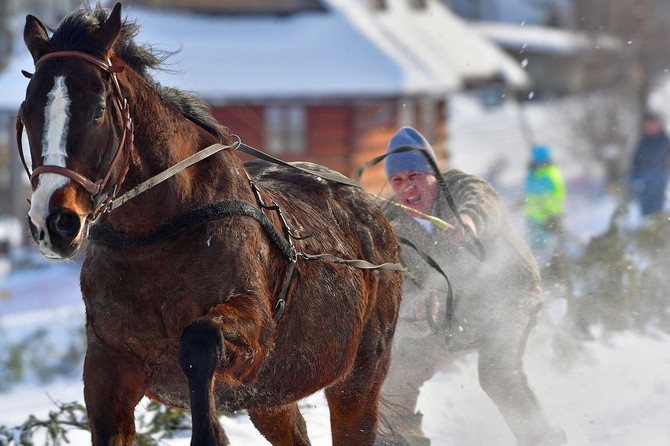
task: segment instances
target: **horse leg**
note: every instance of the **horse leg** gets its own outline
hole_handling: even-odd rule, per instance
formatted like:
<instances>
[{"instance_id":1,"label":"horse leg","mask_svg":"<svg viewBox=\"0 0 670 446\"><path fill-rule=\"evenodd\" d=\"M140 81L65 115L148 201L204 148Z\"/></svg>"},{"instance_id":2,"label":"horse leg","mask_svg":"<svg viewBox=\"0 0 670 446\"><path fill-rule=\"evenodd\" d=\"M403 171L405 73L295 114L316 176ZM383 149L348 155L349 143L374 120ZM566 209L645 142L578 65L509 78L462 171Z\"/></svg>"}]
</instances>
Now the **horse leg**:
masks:
<instances>
[{"instance_id":1,"label":"horse leg","mask_svg":"<svg viewBox=\"0 0 670 446\"><path fill-rule=\"evenodd\" d=\"M332 441L334 445L350 445L354 446L373 445L377 434L379 418L379 403L381 387L387 372L390 360L392 331L387 336L375 332L369 327L363 333L354 366L350 374L341 381L325 389L325 393L330 411ZM385 331L384 327L380 327L380 331Z\"/></svg>"},{"instance_id":2,"label":"horse leg","mask_svg":"<svg viewBox=\"0 0 670 446\"><path fill-rule=\"evenodd\" d=\"M85 356L83 373L84 389L84 396L91 432L93 446L132 446L135 435L135 428L134 409L144 395L146 378L143 365L127 357L123 357L114 350L102 343L90 329L87 334L88 342L87 351Z\"/></svg>"},{"instance_id":3,"label":"horse leg","mask_svg":"<svg viewBox=\"0 0 670 446\"><path fill-rule=\"evenodd\" d=\"M193 421L191 446L221 446L230 444L218 420L215 405L213 391L214 374L224 353L224 347L222 334L218 326L208 319L200 319L192 323L185 328L182 334L179 347L178 357L180 365L187 378L190 394L190 403Z\"/></svg>"},{"instance_id":4,"label":"horse leg","mask_svg":"<svg viewBox=\"0 0 670 446\"><path fill-rule=\"evenodd\" d=\"M386 367L381 367L376 373L360 373L364 370L356 368L345 380L326 389L325 391L330 411L332 441L333 445L373 445L377 434L379 418L379 400L380 390L386 371Z\"/></svg>"},{"instance_id":5,"label":"horse leg","mask_svg":"<svg viewBox=\"0 0 670 446\"><path fill-rule=\"evenodd\" d=\"M292 403L288 405L266 409L259 409L249 410L249 414L253 423L262 435L274 446L308 446L311 444L308 437L305 420L300 412L296 403Z\"/></svg>"},{"instance_id":6,"label":"horse leg","mask_svg":"<svg viewBox=\"0 0 670 446\"><path fill-rule=\"evenodd\" d=\"M537 311L527 314L522 311L510 314L501 325L490 331L480 347L478 364L480 385L497 406L517 440L518 446L551 446L563 444L565 440L565 435L562 430L550 427L534 394L528 384L527 377L523 370L522 363L523 356L529 333L534 324Z\"/></svg>"}]
</instances>

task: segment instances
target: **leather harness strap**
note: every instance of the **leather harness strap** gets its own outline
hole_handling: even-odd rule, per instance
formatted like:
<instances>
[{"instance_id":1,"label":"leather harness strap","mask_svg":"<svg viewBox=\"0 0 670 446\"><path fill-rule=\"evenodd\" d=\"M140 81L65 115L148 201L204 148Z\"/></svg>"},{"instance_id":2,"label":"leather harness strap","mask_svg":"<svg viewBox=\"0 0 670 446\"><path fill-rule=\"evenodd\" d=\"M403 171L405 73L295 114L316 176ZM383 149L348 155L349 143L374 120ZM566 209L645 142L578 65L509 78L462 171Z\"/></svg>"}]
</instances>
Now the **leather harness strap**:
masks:
<instances>
[{"instance_id":1,"label":"leather harness strap","mask_svg":"<svg viewBox=\"0 0 670 446\"><path fill-rule=\"evenodd\" d=\"M356 179L352 179L338 173L334 173L330 171L317 171L301 167L293 163L289 163L271 156L252 147L240 142L237 148L239 150L262 160L303 172L314 176L319 177L338 183L359 188L363 188Z\"/></svg>"},{"instance_id":2,"label":"leather harness strap","mask_svg":"<svg viewBox=\"0 0 670 446\"><path fill-rule=\"evenodd\" d=\"M179 172L223 150L235 149L239 146L240 142L238 137L238 141L231 145L213 144L204 149L197 152L174 165L162 172L148 179L111 201L107 207L105 212L110 212L136 196L153 187L161 183L175 175Z\"/></svg>"}]
</instances>

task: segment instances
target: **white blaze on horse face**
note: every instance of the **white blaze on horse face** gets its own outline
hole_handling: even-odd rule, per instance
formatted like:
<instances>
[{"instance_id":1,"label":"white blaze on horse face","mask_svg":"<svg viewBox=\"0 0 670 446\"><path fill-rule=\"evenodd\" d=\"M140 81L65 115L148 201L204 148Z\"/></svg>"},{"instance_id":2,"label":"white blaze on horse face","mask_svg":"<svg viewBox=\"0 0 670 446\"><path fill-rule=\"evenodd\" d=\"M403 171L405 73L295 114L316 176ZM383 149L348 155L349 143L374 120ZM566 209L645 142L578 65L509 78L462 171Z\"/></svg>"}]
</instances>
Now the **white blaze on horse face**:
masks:
<instances>
[{"instance_id":1,"label":"white blaze on horse face","mask_svg":"<svg viewBox=\"0 0 670 446\"><path fill-rule=\"evenodd\" d=\"M65 147L70 116L70 100L64 76L57 76L54 81L54 86L47 96L47 102L44 109L44 120L45 126L42 138L42 157L44 165L54 165L65 167L67 155ZM46 232L46 218L48 214L48 204L54 192L68 183L69 179L61 175L50 173L39 175L38 186L32 194L29 216L34 225L41 231Z\"/></svg>"}]
</instances>

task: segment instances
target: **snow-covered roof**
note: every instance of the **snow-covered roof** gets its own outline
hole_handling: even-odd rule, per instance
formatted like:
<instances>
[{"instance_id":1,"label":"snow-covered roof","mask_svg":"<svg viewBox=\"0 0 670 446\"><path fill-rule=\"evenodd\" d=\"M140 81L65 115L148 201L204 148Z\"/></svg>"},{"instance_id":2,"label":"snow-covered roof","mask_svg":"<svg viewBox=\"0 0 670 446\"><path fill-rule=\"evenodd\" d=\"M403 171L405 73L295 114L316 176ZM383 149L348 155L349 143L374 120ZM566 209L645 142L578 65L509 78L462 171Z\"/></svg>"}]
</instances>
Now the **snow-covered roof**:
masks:
<instances>
[{"instance_id":1,"label":"snow-covered roof","mask_svg":"<svg viewBox=\"0 0 670 446\"><path fill-rule=\"evenodd\" d=\"M137 41L165 50L179 52L166 60L165 71L155 72L154 77L163 84L197 92L212 103L235 99L329 98L443 94L458 90L469 80L495 77L498 73L514 87L528 82L524 72L502 51L468 28L438 1L428 1L427 11L408 11L392 0L387 11L373 11L361 0L323 0L329 12L309 12L284 16L219 16L132 7L123 10L130 20L136 20L141 26ZM21 69L32 70L32 60L22 45L5 71L0 74L0 108L16 107L23 98L27 81L20 73Z\"/></svg>"},{"instance_id":2,"label":"snow-covered roof","mask_svg":"<svg viewBox=\"0 0 670 446\"><path fill-rule=\"evenodd\" d=\"M512 88L524 88L529 86L529 77L517 62L478 31L474 29L448 9L441 0L426 0L424 8L415 8L406 0L387 0L385 9L370 11L367 0L326 0L331 4L347 12L352 17L359 16L371 22L373 28L416 64L421 64L441 77L452 76L465 84L498 77L503 80Z\"/></svg>"},{"instance_id":3,"label":"snow-covered roof","mask_svg":"<svg viewBox=\"0 0 670 446\"><path fill-rule=\"evenodd\" d=\"M180 53L173 58L178 75L160 73L155 76L160 81L195 91L212 101L231 98L340 97L432 93L445 93L458 87L458 82L436 82L431 73L422 71L394 57L391 50L383 49L381 44L365 35L338 10L327 13L305 13L286 16L211 16L133 9L128 11L129 16L136 18L142 27L137 39L169 50L180 49Z\"/></svg>"},{"instance_id":4,"label":"snow-covered roof","mask_svg":"<svg viewBox=\"0 0 670 446\"><path fill-rule=\"evenodd\" d=\"M562 55L573 55L576 51L589 49L614 51L621 47L620 40L603 33L590 37L584 34L568 30L526 25L524 24L518 25L496 22L472 22L472 27L477 30L497 44L505 48L515 49Z\"/></svg>"}]
</instances>

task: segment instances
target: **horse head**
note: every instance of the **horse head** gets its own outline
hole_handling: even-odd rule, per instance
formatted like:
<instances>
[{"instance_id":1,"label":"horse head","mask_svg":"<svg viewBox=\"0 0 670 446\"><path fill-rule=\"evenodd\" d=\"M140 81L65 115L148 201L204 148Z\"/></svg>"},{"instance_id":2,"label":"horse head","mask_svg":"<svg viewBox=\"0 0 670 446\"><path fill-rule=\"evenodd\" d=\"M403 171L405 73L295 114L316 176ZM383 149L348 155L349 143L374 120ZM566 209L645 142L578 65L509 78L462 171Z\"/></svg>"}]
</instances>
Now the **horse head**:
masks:
<instances>
[{"instance_id":1,"label":"horse head","mask_svg":"<svg viewBox=\"0 0 670 446\"><path fill-rule=\"evenodd\" d=\"M128 168L129 152L132 148L132 122L116 76L124 67L112 65L113 48L121 30L121 8L118 2L109 16L98 14L68 16L50 38L46 27L34 16L27 16L23 37L35 63L35 71L30 80L17 122L19 145L25 128L30 148L31 173L24 159L32 186L29 215L31 233L41 252L47 257L66 258L77 252L86 237L88 225L99 213L121 184Z\"/></svg>"}]
</instances>

